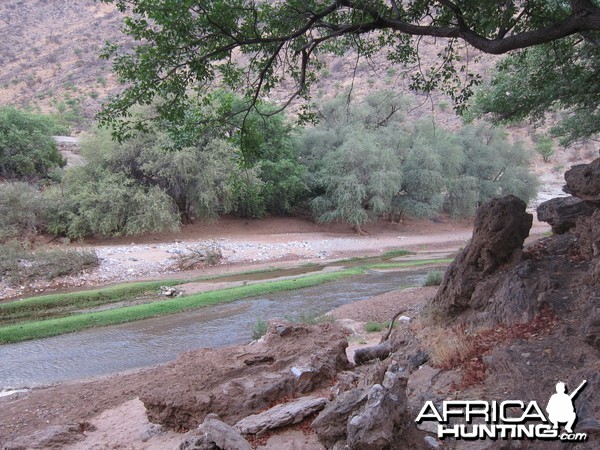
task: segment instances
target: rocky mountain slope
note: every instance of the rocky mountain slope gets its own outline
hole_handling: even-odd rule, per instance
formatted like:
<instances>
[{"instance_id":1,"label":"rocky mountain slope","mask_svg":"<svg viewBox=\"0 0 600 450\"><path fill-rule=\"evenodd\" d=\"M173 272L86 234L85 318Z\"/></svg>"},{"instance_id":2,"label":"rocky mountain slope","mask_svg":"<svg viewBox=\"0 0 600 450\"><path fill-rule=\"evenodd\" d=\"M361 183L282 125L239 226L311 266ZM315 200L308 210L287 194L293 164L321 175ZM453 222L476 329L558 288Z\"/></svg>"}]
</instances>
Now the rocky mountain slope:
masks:
<instances>
[{"instance_id":1,"label":"rocky mountain slope","mask_svg":"<svg viewBox=\"0 0 600 450\"><path fill-rule=\"evenodd\" d=\"M127 43L120 32L122 17L113 6L91 0L54 1L42 0L3 0L0 5L0 104L40 107L42 111L66 111L70 110L89 118L98 110L101 100L118 89L108 61L99 59L100 52L106 40Z\"/></svg>"},{"instance_id":2,"label":"rocky mountain slope","mask_svg":"<svg viewBox=\"0 0 600 450\"><path fill-rule=\"evenodd\" d=\"M115 42L128 47L132 42L119 32L123 17L114 6L93 0L74 0L67 3L45 0L4 0L0 6L0 103L38 107L45 111L73 109L91 119L105 98L120 88L111 71L110 62L98 58L105 41ZM408 92L408 76L418 70L423 70L435 64L440 47L433 38L423 38L420 44L421 67L398 67L390 65L383 54L374 55L371 59L360 58L353 52L340 56L324 56L327 66L319 74L319 81L313 86L312 95L314 100L326 99L350 90L360 98L373 90L390 89L407 91L412 99L411 118L417 119L427 115L435 115L438 125L452 128L459 125L461 121L453 114L451 101L438 92L429 97ZM489 55L480 55L472 49L464 49L465 62L485 77L497 58ZM276 101L286 98L288 94L284 86L272 93L271 98Z\"/></svg>"}]
</instances>

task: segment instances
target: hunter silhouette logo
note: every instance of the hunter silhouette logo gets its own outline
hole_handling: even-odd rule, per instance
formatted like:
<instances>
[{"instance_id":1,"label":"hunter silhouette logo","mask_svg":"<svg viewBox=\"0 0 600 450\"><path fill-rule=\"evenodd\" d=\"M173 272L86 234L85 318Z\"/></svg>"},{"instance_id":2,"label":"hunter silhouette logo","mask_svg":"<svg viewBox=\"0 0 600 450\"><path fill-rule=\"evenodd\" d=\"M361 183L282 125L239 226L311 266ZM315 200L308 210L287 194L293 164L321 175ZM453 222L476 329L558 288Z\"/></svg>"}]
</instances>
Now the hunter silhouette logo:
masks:
<instances>
[{"instance_id":1,"label":"hunter silhouette logo","mask_svg":"<svg viewBox=\"0 0 600 450\"><path fill-rule=\"evenodd\" d=\"M456 400L444 401L438 410L432 401L427 401L421 410L415 421L419 424L425 421L437 421L437 437L442 440L449 436L458 439L536 439L570 441L587 441L587 433L574 433L573 428L577 418L573 401L586 384L585 380L571 393L567 395L565 383L559 381L556 385L556 393L551 396L546 407L547 416L538 405L536 401L524 402L519 400L495 401L488 402L479 400L471 401ZM560 424L564 424L564 431L560 433Z\"/></svg>"},{"instance_id":2,"label":"hunter silhouette logo","mask_svg":"<svg viewBox=\"0 0 600 450\"><path fill-rule=\"evenodd\" d=\"M577 418L573 404L573 400L578 393L583 388L587 381L585 379L574 392L569 395L565 393L566 390L564 382L558 382L556 385L556 393L552 395L546 408L549 420L553 423L553 429L558 429L559 425L559 422L566 422L565 431L568 433L573 433L572 428Z\"/></svg>"}]
</instances>

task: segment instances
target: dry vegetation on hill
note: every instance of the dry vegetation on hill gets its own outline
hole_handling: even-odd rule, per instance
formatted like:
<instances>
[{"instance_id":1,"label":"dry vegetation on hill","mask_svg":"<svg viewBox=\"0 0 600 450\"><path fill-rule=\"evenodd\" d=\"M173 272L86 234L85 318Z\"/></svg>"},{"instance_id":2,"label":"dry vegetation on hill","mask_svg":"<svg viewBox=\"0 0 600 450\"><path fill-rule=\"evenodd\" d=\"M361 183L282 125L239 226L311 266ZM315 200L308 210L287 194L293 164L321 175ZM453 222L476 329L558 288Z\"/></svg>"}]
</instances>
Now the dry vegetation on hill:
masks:
<instances>
[{"instance_id":1,"label":"dry vegetation on hill","mask_svg":"<svg viewBox=\"0 0 600 450\"><path fill-rule=\"evenodd\" d=\"M0 103L22 106L38 106L44 111L58 111L60 103L68 107L78 103L84 116L91 118L100 106L102 99L118 90L118 83L111 71L111 62L100 59L99 54L106 41L126 43L128 38L120 33L122 16L113 6L92 0L75 0L68 2L56 2L48 0L4 0L0 9L0 34L3 49L0 64ZM391 66L383 53L375 55L370 59L360 58L353 52L340 56L327 56L327 67L322 70L312 91L313 101L320 103L350 89L359 98L374 90L389 89L408 91L409 75L418 70L426 70L435 63L440 48L433 38L423 38L420 45L422 60L421 66L406 68ZM440 126L455 128L461 120L454 115L451 100L439 92L429 96L410 93L415 108L410 117L413 121L432 114ZM485 73L493 66L496 57L489 55L478 55L473 49L464 52L465 60L485 77ZM284 86L270 95L275 100L285 99L288 93Z\"/></svg>"},{"instance_id":2,"label":"dry vegetation on hill","mask_svg":"<svg viewBox=\"0 0 600 450\"><path fill-rule=\"evenodd\" d=\"M102 99L117 89L117 83L110 69L110 62L99 59L98 55L106 40L123 42L124 38L119 32L122 16L111 6L91 0L72 0L65 3L47 0L4 0L0 6L0 92L0 103L18 106L38 106L42 111L79 110L85 117L92 117L98 109Z\"/></svg>"},{"instance_id":3,"label":"dry vegetation on hill","mask_svg":"<svg viewBox=\"0 0 600 450\"><path fill-rule=\"evenodd\" d=\"M71 124L74 132L82 131L100 108L103 100L119 90L119 84L112 72L110 62L98 57L105 42L109 41L127 45L128 38L120 32L122 16L113 5L101 3L94 0L73 0L65 3L48 0L3 0L0 9L0 104L38 108L44 112L57 112ZM421 66L406 68L390 65L384 54L376 54L371 59L359 58L353 51L343 56L327 56L327 65L319 74L319 80L312 88L312 99L317 105L351 89L358 99L375 90L388 89L406 92L412 99L412 109L407 119L414 121L433 116L437 126L455 130L462 122L454 113L452 101L442 93L435 93L430 96L408 92L410 74L420 70L425 71L436 63L440 47L434 38L424 37L420 42ZM557 186L562 183L561 175L564 169L577 162L589 162L598 152L590 144L577 144L568 149L558 148L557 154L546 165L539 156L535 171ZM498 57L480 54L472 49L465 48L462 55L470 70L479 72L483 79L488 78ZM525 141L532 149L534 134L539 131L528 125L510 125L509 130L512 139ZM289 93L284 85L271 93L271 100L283 100ZM297 101L289 110L292 114L300 107Z\"/></svg>"}]
</instances>

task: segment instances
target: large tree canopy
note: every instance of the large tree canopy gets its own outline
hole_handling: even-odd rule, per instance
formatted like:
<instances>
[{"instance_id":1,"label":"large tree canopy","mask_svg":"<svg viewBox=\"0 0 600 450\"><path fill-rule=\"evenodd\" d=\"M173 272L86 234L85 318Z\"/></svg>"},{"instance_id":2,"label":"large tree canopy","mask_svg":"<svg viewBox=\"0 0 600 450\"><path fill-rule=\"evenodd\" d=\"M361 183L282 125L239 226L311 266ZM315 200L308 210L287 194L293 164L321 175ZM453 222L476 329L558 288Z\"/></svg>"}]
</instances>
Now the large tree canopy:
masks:
<instances>
[{"instance_id":1,"label":"large tree canopy","mask_svg":"<svg viewBox=\"0 0 600 450\"><path fill-rule=\"evenodd\" d=\"M565 144L600 133L600 43L589 36L584 37L578 36L519 51L505 59L499 64L491 81L480 89L475 96L473 112L480 115L489 114L494 119L501 122L506 121L521 120L528 117L536 121L542 121L549 111L561 111L560 118L552 129L553 134L560 136Z\"/></svg>"},{"instance_id":2,"label":"large tree canopy","mask_svg":"<svg viewBox=\"0 0 600 450\"><path fill-rule=\"evenodd\" d=\"M386 48L391 62L410 63L418 59L418 39L424 35L447 39L446 50L440 53L440 67L413 78L413 88L427 91L441 86L453 94L460 107L475 80L459 57L459 42L465 42L486 53L499 54L559 40L578 34L600 30L600 6L598 0L529 0L525 1L471 0L464 1L386 0L291 0L269 1L227 0L102 0L116 5L127 14L124 31L138 42L131 52L124 52L114 46L107 47L105 56L115 58L115 70L128 87L106 107L99 118L106 124L118 116L126 116L129 106L138 103L147 104L157 97L162 98L158 112L164 117L177 119L183 115L186 97L216 82L235 88L245 87L248 97L255 100L285 78L295 80L295 87L290 87L290 98L305 94L321 63L319 55L326 52L341 53L353 47L363 57ZM132 119L118 122L121 132L132 126L142 128L143 124ZM460 72L465 72L467 83L456 83ZM249 108L255 108L255 102L249 102Z\"/></svg>"}]
</instances>

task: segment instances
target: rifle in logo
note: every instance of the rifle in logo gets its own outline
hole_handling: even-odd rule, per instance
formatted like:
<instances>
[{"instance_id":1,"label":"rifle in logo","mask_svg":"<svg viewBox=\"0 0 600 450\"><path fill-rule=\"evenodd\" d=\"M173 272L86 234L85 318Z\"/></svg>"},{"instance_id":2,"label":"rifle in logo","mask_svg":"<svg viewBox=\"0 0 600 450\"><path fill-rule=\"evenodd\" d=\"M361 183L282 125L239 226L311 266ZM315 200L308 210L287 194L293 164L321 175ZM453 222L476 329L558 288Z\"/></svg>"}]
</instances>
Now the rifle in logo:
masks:
<instances>
[{"instance_id":1,"label":"rifle in logo","mask_svg":"<svg viewBox=\"0 0 600 450\"><path fill-rule=\"evenodd\" d=\"M571 394L566 394L565 384L559 381L556 385L556 393L552 395L545 410L548 412L548 419L553 423L553 429L558 429L560 423L566 423L565 431L569 433L573 432L572 428L577 418L576 415L573 400L587 382L585 379Z\"/></svg>"}]
</instances>

